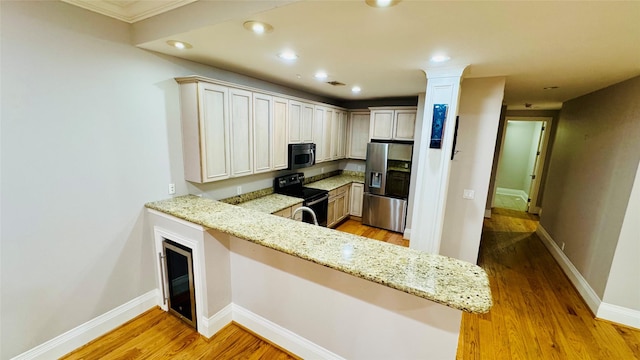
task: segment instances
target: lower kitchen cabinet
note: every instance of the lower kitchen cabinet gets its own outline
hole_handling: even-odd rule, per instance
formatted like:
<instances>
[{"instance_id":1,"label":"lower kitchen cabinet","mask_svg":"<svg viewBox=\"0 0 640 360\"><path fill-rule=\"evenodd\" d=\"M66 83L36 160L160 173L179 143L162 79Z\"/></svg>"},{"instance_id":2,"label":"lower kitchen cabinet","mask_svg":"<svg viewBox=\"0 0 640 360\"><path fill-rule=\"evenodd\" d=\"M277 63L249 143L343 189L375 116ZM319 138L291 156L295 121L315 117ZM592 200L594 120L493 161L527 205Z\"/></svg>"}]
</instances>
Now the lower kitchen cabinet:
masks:
<instances>
[{"instance_id":1,"label":"lower kitchen cabinet","mask_svg":"<svg viewBox=\"0 0 640 360\"><path fill-rule=\"evenodd\" d=\"M350 209L349 214L358 217L362 217L363 196L364 192L364 184L358 183L351 183L350 204Z\"/></svg>"},{"instance_id":2,"label":"lower kitchen cabinet","mask_svg":"<svg viewBox=\"0 0 640 360\"><path fill-rule=\"evenodd\" d=\"M291 219L298 221L302 221L302 211L300 211L293 216L293 213L295 210L303 205L301 202L290 207L288 207L277 212L272 213L272 215L274 215Z\"/></svg>"},{"instance_id":3,"label":"lower kitchen cabinet","mask_svg":"<svg viewBox=\"0 0 640 360\"><path fill-rule=\"evenodd\" d=\"M340 187L329 192L329 198L327 220L327 227L333 227L338 224L344 219L349 216L350 197L350 193L351 185L349 184Z\"/></svg>"}]
</instances>

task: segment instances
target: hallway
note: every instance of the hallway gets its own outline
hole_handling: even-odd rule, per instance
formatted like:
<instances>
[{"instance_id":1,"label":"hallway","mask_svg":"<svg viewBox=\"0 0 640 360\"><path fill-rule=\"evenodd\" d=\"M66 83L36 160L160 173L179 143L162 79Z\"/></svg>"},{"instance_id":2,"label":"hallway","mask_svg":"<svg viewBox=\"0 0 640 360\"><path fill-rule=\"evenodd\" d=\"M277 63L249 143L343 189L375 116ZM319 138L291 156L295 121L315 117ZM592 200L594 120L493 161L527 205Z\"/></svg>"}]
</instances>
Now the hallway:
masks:
<instances>
[{"instance_id":1,"label":"hallway","mask_svg":"<svg viewBox=\"0 0 640 360\"><path fill-rule=\"evenodd\" d=\"M490 279L494 304L490 312L482 315L463 314L457 359L640 359L640 331L595 319L579 295L535 233L537 216L506 209L493 208L492 219L485 219L478 264L486 270Z\"/></svg>"}]
</instances>

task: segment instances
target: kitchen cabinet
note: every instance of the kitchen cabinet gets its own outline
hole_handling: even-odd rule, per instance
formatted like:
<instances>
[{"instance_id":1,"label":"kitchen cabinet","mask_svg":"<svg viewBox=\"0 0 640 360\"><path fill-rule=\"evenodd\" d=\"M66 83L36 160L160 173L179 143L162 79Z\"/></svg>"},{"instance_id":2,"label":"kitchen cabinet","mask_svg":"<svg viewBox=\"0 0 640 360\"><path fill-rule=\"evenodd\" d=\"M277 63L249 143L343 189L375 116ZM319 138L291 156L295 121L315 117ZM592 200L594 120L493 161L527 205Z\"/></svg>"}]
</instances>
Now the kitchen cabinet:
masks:
<instances>
[{"instance_id":1,"label":"kitchen cabinet","mask_svg":"<svg viewBox=\"0 0 640 360\"><path fill-rule=\"evenodd\" d=\"M288 144L287 140L288 136L288 100L284 98L274 97L273 100L273 129L272 140L273 148L272 169L275 170L286 169L288 166Z\"/></svg>"},{"instance_id":2,"label":"kitchen cabinet","mask_svg":"<svg viewBox=\"0 0 640 360\"><path fill-rule=\"evenodd\" d=\"M293 100L289 100L289 132L288 143L309 143L314 142L313 133L314 105L310 103L302 102Z\"/></svg>"},{"instance_id":3,"label":"kitchen cabinet","mask_svg":"<svg viewBox=\"0 0 640 360\"><path fill-rule=\"evenodd\" d=\"M361 112L353 112L349 113L348 129L347 149L346 157L352 159L357 159L366 160L367 143L369 142L370 118L370 111L363 111Z\"/></svg>"},{"instance_id":4,"label":"kitchen cabinet","mask_svg":"<svg viewBox=\"0 0 640 360\"><path fill-rule=\"evenodd\" d=\"M230 141L228 105L229 92L227 87L214 84L198 82L187 82L180 85L182 129L185 180L201 183L226 179L231 176L230 161Z\"/></svg>"},{"instance_id":5,"label":"kitchen cabinet","mask_svg":"<svg viewBox=\"0 0 640 360\"><path fill-rule=\"evenodd\" d=\"M350 203L350 207L349 214L358 217L362 217L362 210L364 190L364 184L360 183L351 183Z\"/></svg>"},{"instance_id":6,"label":"kitchen cabinet","mask_svg":"<svg viewBox=\"0 0 640 360\"><path fill-rule=\"evenodd\" d=\"M271 214L274 215L291 219L298 221L302 221L302 212L300 211L293 216L293 213L295 210L303 205L302 202L273 213Z\"/></svg>"},{"instance_id":7,"label":"kitchen cabinet","mask_svg":"<svg viewBox=\"0 0 640 360\"><path fill-rule=\"evenodd\" d=\"M315 112L313 126L313 141L316 145L316 163L322 162L326 160L327 155L324 151L324 131L326 112L326 107L317 105L314 108Z\"/></svg>"},{"instance_id":8,"label":"kitchen cabinet","mask_svg":"<svg viewBox=\"0 0 640 360\"><path fill-rule=\"evenodd\" d=\"M323 149L324 159L326 161L332 160L335 158L332 147L333 131L334 118L335 110L331 108L325 108L325 116L323 126L323 141L321 145Z\"/></svg>"},{"instance_id":9,"label":"kitchen cabinet","mask_svg":"<svg viewBox=\"0 0 640 360\"><path fill-rule=\"evenodd\" d=\"M253 135L254 141L253 145L254 161L254 167L255 173L270 171L272 167L273 155L272 157L273 148L272 135L274 122L273 115L273 98L267 95L258 93L253 93L253 110L254 114L253 129Z\"/></svg>"},{"instance_id":10,"label":"kitchen cabinet","mask_svg":"<svg viewBox=\"0 0 640 360\"><path fill-rule=\"evenodd\" d=\"M232 176L239 176L248 175L253 173L253 161L252 108L252 93L249 91L230 88L229 93L230 106L229 117L231 136L231 170Z\"/></svg>"},{"instance_id":11,"label":"kitchen cabinet","mask_svg":"<svg viewBox=\"0 0 640 360\"><path fill-rule=\"evenodd\" d=\"M327 219L327 227L333 227L340 223L344 219L349 215L350 193L351 185L349 184L340 187L329 192L328 208Z\"/></svg>"},{"instance_id":12,"label":"kitchen cabinet","mask_svg":"<svg viewBox=\"0 0 640 360\"><path fill-rule=\"evenodd\" d=\"M342 159L346 158L346 151L347 141L348 127L347 112L343 111L337 111L338 115L338 130L336 135L337 137L337 159Z\"/></svg>"},{"instance_id":13,"label":"kitchen cabinet","mask_svg":"<svg viewBox=\"0 0 640 360\"><path fill-rule=\"evenodd\" d=\"M370 108L371 112L370 119L370 128L369 133L371 139L388 140L403 140L410 141L414 140L414 136L416 115L416 107L401 107L391 108L385 107L383 108Z\"/></svg>"}]
</instances>

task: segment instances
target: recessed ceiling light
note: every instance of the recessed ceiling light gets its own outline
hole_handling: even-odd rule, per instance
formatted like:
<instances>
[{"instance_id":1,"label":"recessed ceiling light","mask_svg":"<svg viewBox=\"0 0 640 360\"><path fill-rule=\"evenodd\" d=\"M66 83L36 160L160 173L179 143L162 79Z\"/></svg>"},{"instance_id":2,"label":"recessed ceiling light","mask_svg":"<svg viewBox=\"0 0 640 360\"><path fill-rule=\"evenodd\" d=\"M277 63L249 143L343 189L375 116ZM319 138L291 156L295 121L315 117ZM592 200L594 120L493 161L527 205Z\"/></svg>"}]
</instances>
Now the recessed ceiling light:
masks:
<instances>
[{"instance_id":1,"label":"recessed ceiling light","mask_svg":"<svg viewBox=\"0 0 640 360\"><path fill-rule=\"evenodd\" d=\"M401 1L399 0L365 0L366 4L372 7L380 8L384 8L389 7L396 5Z\"/></svg>"},{"instance_id":2,"label":"recessed ceiling light","mask_svg":"<svg viewBox=\"0 0 640 360\"><path fill-rule=\"evenodd\" d=\"M353 93L357 93L356 94L361 92L361 88L358 86L353 86L351 90Z\"/></svg>"},{"instance_id":3,"label":"recessed ceiling light","mask_svg":"<svg viewBox=\"0 0 640 360\"><path fill-rule=\"evenodd\" d=\"M183 49L188 49L192 48L192 45L188 43L180 41L173 40L169 40L168 42L167 40L167 44L171 46L182 50Z\"/></svg>"},{"instance_id":4,"label":"recessed ceiling light","mask_svg":"<svg viewBox=\"0 0 640 360\"><path fill-rule=\"evenodd\" d=\"M439 55L434 55L431 59L432 62L440 63L443 62L450 60L450 57L446 55L442 54L437 54Z\"/></svg>"},{"instance_id":5,"label":"recessed ceiling light","mask_svg":"<svg viewBox=\"0 0 640 360\"><path fill-rule=\"evenodd\" d=\"M261 34L268 33L272 31L273 31L273 26L267 23L256 21L247 21L243 23L243 27L247 30L251 31L257 34Z\"/></svg>"},{"instance_id":6,"label":"recessed ceiling light","mask_svg":"<svg viewBox=\"0 0 640 360\"><path fill-rule=\"evenodd\" d=\"M294 52L290 50L286 50L278 54L278 58L279 57L284 60L291 61L296 60L298 57L298 55Z\"/></svg>"},{"instance_id":7,"label":"recessed ceiling light","mask_svg":"<svg viewBox=\"0 0 640 360\"><path fill-rule=\"evenodd\" d=\"M327 79L328 75L327 73L323 71L318 71L314 76L315 78L319 80L323 80Z\"/></svg>"}]
</instances>

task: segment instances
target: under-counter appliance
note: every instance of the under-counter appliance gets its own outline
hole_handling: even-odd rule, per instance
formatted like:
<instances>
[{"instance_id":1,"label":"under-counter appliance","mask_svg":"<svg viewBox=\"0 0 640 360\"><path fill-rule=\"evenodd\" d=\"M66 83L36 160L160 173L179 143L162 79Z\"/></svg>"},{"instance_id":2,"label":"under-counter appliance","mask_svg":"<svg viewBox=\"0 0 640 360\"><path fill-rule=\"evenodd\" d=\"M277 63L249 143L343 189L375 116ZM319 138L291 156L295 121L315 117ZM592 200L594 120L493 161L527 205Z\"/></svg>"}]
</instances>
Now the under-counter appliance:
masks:
<instances>
[{"instance_id":1,"label":"under-counter appliance","mask_svg":"<svg viewBox=\"0 0 640 360\"><path fill-rule=\"evenodd\" d=\"M303 205L309 208L315 213L318 225L327 227L327 216L329 192L325 190L303 187L304 177L304 173L295 173L278 177L274 179L274 192L280 194L303 199ZM303 211L303 221L309 223L314 224L313 216L309 213Z\"/></svg>"},{"instance_id":2,"label":"under-counter appliance","mask_svg":"<svg viewBox=\"0 0 640 360\"><path fill-rule=\"evenodd\" d=\"M403 232L405 228L410 176L411 172L411 161L413 145L409 143L387 142L372 142L367 145L365 176L365 191L363 201L363 207L362 220L364 224L386 229L397 232Z\"/></svg>"},{"instance_id":3,"label":"under-counter appliance","mask_svg":"<svg viewBox=\"0 0 640 360\"><path fill-rule=\"evenodd\" d=\"M165 239L163 242L163 253L159 254L164 269L162 286L163 294L163 301L168 303L169 312L172 313L196 329L196 318L195 293L193 269L192 250L175 242Z\"/></svg>"},{"instance_id":4,"label":"under-counter appliance","mask_svg":"<svg viewBox=\"0 0 640 360\"><path fill-rule=\"evenodd\" d=\"M315 164L316 156L316 145L313 143L303 143L299 144L288 144L288 169L291 170L303 168L311 166Z\"/></svg>"}]
</instances>

